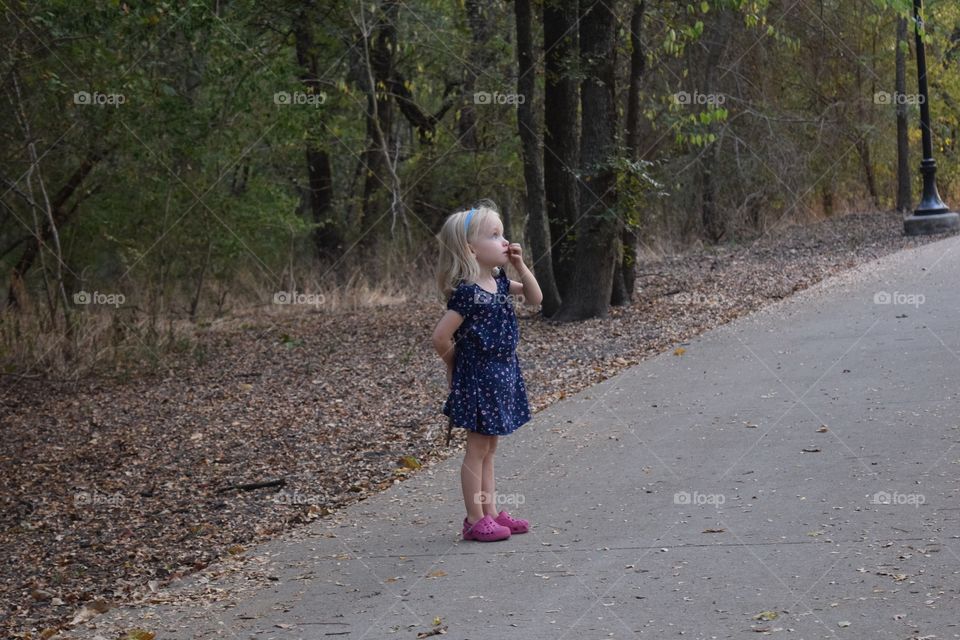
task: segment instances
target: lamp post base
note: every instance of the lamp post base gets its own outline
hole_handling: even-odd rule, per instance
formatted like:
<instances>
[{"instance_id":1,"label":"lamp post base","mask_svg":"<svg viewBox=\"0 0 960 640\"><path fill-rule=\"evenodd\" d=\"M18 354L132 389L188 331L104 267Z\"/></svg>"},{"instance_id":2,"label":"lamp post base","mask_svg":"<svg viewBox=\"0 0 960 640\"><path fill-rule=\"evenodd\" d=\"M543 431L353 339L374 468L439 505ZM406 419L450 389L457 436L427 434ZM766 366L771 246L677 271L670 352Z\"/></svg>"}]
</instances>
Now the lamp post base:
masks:
<instances>
[{"instance_id":1,"label":"lamp post base","mask_svg":"<svg viewBox=\"0 0 960 640\"><path fill-rule=\"evenodd\" d=\"M904 219L904 231L906 236L928 235L953 231L960 229L960 216L957 212L949 212L923 215L910 215Z\"/></svg>"}]
</instances>

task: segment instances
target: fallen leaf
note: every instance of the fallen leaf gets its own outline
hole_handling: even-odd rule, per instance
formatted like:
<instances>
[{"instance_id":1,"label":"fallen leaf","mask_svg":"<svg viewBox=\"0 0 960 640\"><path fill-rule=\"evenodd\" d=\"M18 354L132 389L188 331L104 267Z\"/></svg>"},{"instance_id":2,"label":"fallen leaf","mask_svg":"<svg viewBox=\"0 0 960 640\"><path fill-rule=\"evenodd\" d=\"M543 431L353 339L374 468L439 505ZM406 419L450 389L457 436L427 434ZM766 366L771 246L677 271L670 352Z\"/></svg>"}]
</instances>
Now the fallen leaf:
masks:
<instances>
[{"instance_id":1,"label":"fallen leaf","mask_svg":"<svg viewBox=\"0 0 960 640\"><path fill-rule=\"evenodd\" d=\"M400 464L407 468L412 469L420 469L423 465L413 456L407 455L400 458Z\"/></svg>"},{"instance_id":2,"label":"fallen leaf","mask_svg":"<svg viewBox=\"0 0 960 640\"><path fill-rule=\"evenodd\" d=\"M87 621L100 614L104 613L109 610L110 606L104 599L97 599L83 606L75 615L69 624L74 625L80 624Z\"/></svg>"}]
</instances>

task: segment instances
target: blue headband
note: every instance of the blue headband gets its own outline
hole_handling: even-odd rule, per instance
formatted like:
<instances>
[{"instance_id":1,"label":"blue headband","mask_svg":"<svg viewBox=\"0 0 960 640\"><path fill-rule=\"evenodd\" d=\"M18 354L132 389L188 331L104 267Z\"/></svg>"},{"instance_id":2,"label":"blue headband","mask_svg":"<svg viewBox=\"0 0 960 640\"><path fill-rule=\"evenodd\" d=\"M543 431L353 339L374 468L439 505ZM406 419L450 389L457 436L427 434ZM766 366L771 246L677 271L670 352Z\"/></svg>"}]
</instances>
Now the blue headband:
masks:
<instances>
[{"instance_id":1,"label":"blue headband","mask_svg":"<svg viewBox=\"0 0 960 640\"><path fill-rule=\"evenodd\" d=\"M475 208L472 208L468 213L465 220L465 227L464 225L465 235L468 231L470 221L473 215L476 210Z\"/></svg>"}]
</instances>

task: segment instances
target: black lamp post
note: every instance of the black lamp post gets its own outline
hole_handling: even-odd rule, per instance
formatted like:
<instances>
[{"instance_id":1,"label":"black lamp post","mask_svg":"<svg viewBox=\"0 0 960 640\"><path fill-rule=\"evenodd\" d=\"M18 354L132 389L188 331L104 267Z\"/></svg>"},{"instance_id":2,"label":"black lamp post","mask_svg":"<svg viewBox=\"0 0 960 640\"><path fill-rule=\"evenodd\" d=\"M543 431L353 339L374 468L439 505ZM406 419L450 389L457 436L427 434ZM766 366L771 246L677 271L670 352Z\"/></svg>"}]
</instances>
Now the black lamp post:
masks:
<instances>
[{"instance_id":1,"label":"black lamp post","mask_svg":"<svg viewBox=\"0 0 960 640\"><path fill-rule=\"evenodd\" d=\"M914 0L914 9L917 65L918 69L918 87L920 94L921 129L922 137L922 158L920 168L923 179L923 190L921 202L911 215L904 219L905 235L923 235L946 232L960 228L960 215L949 208L940 198L936 184L936 162L933 156L930 127L929 106L924 45L921 37L922 17L922 0Z\"/></svg>"}]
</instances>

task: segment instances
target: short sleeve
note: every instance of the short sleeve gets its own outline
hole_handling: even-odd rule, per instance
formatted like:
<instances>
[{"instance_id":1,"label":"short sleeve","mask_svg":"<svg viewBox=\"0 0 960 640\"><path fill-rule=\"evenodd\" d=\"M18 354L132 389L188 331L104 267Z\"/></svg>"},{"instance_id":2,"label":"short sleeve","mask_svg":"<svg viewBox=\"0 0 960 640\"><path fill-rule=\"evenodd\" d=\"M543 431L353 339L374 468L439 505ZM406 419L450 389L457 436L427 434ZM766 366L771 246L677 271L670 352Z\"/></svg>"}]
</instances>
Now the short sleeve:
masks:
<instances>
[{"instance_id":1,"label":"short sleeve","mask_svg":"<svg viewBox=\"0 0 960 640\"><path fill-rule=\"evenodd\" d=\"M472 314L474 304L472 288L461 283L452 293L447 303L447 308L456 312L461 315L464 319L469 318Z\"/></svg>"}]
</instances>

